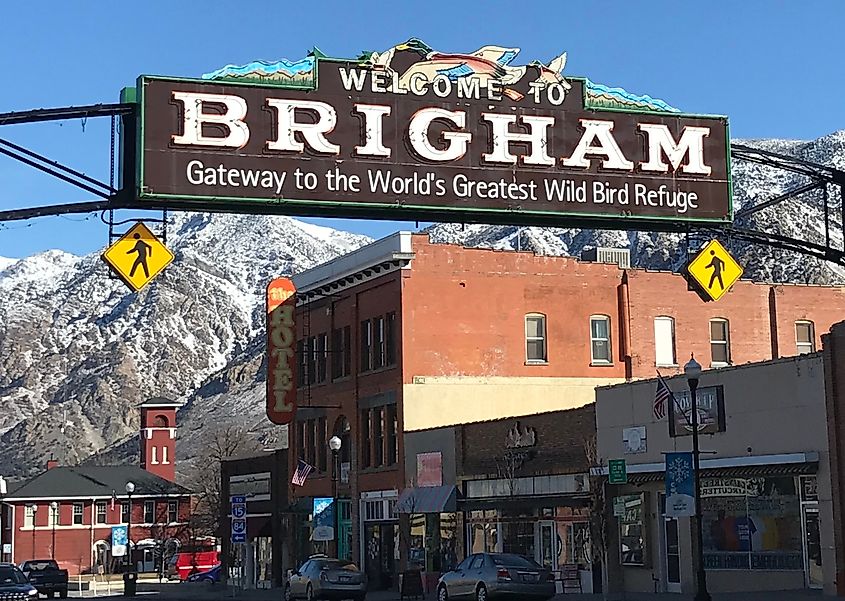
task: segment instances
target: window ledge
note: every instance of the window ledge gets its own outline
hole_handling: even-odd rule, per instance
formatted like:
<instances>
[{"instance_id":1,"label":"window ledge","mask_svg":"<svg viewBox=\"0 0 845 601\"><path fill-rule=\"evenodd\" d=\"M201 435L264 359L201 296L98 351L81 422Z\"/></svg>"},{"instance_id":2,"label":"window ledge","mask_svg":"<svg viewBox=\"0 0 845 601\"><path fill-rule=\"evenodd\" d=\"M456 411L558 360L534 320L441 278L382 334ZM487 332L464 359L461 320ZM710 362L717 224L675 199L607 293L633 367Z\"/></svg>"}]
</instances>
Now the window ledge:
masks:
<instances>
[{"instance_id":1,"label":"window ledge","mask_svg":"<svg viewBox=\"0 0 845 601\"><path fill-rule=\"evenodd\" d=\"M530 360L530 359L525 361L524 365L530 366L529 365L535 366L540 365L540 366L549 364L548 360Z\"/></svg>"},{"instance_id":2,"label":"window ledge","mask_svg":"<svg viewBox=\"0 0 845 601\"><path fill-rule=\"evenodd\" d=\"M680 366L679 364L675 363L671 364L655 364L655 367L660 368L679 368Z\"/></svg>"},{"instance_id":3,"label":"window ledge","mask_svg":"<svg viewBox=\"0 0 845 601\"><path fill-rule=\"evenodd\" d=\"M364 371L359 371L358 374L361 377L373 374L376 374L388 371L397 367L397 363L393 363L393 364L385 366L375 369Z\"/></svg>"},{"instance_id":4,"label":"window ledge","mask_svg":"<svg viewBox=\"0 0 845 601\"><path fill-rule=\"evenodd\" d=\"M713 368L720 368L732 366L730 362L711 362L710 367Z\"/></svg>"},{"instance_id":5,"label":"window ledge","mask_svg":"<svg viewBox=\"0 0 845 601\"><path fill-rule=\"evenodd\" d=\"M592 361L590 364L591 367L613 367L614 363L613 362L605 361Z\"/></svg>"}]
</instances>

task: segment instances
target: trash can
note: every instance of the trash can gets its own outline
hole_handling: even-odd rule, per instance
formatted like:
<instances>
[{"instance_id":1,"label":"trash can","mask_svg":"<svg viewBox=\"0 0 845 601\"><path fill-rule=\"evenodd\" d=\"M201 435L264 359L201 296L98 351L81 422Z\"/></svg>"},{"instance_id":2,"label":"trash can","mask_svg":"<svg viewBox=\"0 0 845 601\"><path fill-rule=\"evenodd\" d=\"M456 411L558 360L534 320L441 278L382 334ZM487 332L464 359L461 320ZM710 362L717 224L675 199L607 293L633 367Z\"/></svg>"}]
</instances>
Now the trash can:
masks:
<instances>
[{"instance_id":1,"label":"trash can","mask_svg":"<svg viewBox=\"0 0 845 601\"><path fill-rule=\"evenodd\" d=\"M124 596L130 597L134 597L136 595L137 585L137 572L127 572L123 574L124 590Z\"/></svg>"}]
</instances>

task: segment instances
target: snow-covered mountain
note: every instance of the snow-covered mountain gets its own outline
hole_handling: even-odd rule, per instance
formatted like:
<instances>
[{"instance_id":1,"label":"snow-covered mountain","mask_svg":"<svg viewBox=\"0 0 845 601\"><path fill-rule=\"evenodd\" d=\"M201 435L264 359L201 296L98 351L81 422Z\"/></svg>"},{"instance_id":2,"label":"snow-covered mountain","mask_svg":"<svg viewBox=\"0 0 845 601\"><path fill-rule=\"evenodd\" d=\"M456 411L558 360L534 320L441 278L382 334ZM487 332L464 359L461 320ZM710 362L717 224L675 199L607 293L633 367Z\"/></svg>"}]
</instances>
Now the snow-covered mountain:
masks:
<instances>
[{"instance_id":1,"label":"snow-covered mountain","mask_svg":"<svg viewBox=\"0 0 845 601\"><path fill-rule=\"evenodd\" d=\"M80 257L53 250L20 260L0 260L0 449L0 475L25 475L37 471L52 454L64 464L82 461L128 461L137 458L137 403L160 393L183 402L177 451L182 471L200 454L211 430L232 421L250 430L263 444L272 445L283 434L263 417L264 388L262 315L263 287L273 277L295 273L366 244L366 237L310 225L291 218L175 213L168 226L167 241L177 258L145 291L134 295L112 278L97 254ZM634 266L677 270L686 259L686 241L678 234L473 225L439 224L428 230L434 241L578 256L586 246L630 247ZM844 282L845 271L830 264L766 247L730 244L751 278L779 281ZM751 216L755 227L798 236L820 237L821 214L817 203L791 201ZM736 207L794 186L800 178L748 163L733 163ZM745 143L845 169L845 130L813 141L762 140Z\"/></svg>"}]
</instances>

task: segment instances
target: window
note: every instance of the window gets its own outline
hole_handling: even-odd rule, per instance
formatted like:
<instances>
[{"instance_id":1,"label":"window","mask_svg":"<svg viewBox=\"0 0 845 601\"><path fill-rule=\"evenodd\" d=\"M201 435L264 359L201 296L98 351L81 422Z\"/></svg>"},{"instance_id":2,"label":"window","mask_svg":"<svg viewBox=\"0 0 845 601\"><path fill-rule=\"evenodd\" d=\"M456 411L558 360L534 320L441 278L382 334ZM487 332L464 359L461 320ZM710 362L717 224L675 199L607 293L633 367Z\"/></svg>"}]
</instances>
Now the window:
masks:
<instances>
[{"instance_id":1,"label":"window","mask_svg":"<svg viewBox=\"0 0 845 601\"><path fill-rule=\"evenodd\" d=\"M711 365L726 365L730 363L729 321L719 318L710 321Z\"/></svg>"},{"instance_id":2,"label":"window","mask_svg":"<svg viewBox=\"0 0 845 601\"><path fill-rule=\"evenodd\" d=\"M58 503L54 508L51 503L49 514L49 525L53 526L54 525L60 525L59 519L61 506Z\"/></svg>"},{"instance_id":3,"label":"window","mask_svg":"<svg viewBox=\"0 0 845 601\"><path fill-rule=\"evenodd\" d=\"M677 365L677 359L675 349L675 336L674 319L671 317L662 316L655 318L654 322L655 344L655 361L657 366L673 366Z\"/></svg>"},{"instance_id":4,"label":"window","mask_svg":"<svg viewBox=\"0 0 845 601\"><path fill-rule=\"evenodd\" d=\"M305 349L305 340L298 340L296 344L296 354L298 361L297 386L301 387L305 386L307 379L307 359Z\"/></svg>"},{"instance_id":5,"label":"window","mask_svg":"<svg viewBox=\"0 0 845 601\"><path fill-rule=\"evenodd\" d=\"M168 523L173 524L178 522L178 501L168 501Z\"/></svg>"},{"instance_id":6,"label":"window","mask_svg":"<svg viewBox=\"0 0 845 601\"><path fill-rule=\"evenodd\" d=\"M369 319L361 322L360 337L360 371L363 372L369 371L373 369L372 356L373 336L372 323Z\"/></svg>"},{"instance_id":7,"label":"window","mask_svg":"<svg viewBox=\"0 0 845 601\"><path fill-rule=\"evenodd\" d=\"M305 347L307 361L306 366L307 383L312 384L316 382L316 358L317 354L316 343L316 337L312 336L306 340L306 349Z\"/></svg>"},{"instance_id":8,"label":"window","mask_svg":"<svg viewBox=\"0 0 845 601\"><path fill-rule=\"evenodd\" d=\"M387 432L386 441L387 445L386 450L386 465L396 465L398 456L398 441L397 432L398 428L397 409L396 405L389 405L386 407L385 424Z\"/></svg>"},{"instance_id":9,"label":"window","mask_svg":"<svg viewBox=\"0 0 845 601\"><path fill-rule=\"evenodd\" d=\"M306 422L302 421L297 423L297 441L298 449L299 453L298 458L302 460L306 460Z\"/></svg>"},{"instance_id":10,"label":"window","mask_svg":"<svg viewBox=\"0 0 845 601\"><path fill-rule=\"evenodd\" d=\"M34 505L28 505L25 507L24 520L24 527L30 528L34 527L35 523L35 517L36 509Z\"/></svg>"},{"instance_id":11,"label":"window","mask_svg":"<svg viewBox=\"0 0 845 601\"><path fill-rule=\"evenodd\" d=\"M121 523L129 523L130 519L130 507L129 503L121 503Z\"/></svg>"},{"instance_id":12,"label":"window","mask_svg":"<svg viewBox=\"0 0 845 601\"><path fill-rule=\"evenodd\" d=\"M814 325L812 321L798 321L795 323L796 335L796 344L798 354L802 354L815 352L815 342Z\"/></svg>"},{"instance_id":13,"label":"window","mask_svg":"<svg viewBox=\"0 0 845 601\"><path fill-rule=\"evenodd\" d=\"M102 501L98 501L96 504L96 524L103 524L107 523L107 507L106 502Z\"/></svg>"},{"instance_id":14,"label":"window","mask_svg":"<svg viewBox=\"0 0 845 601\"><path fill-rule=\"evenodd\" d=\"M640 493L635 495L623 495L615 500L624 505L624 515L619 518L620 536L620 560L623 565L644 565L645 559L645 541L644 514L645 510L644 495Z\"/></svg>"},{"instance_id":15,"label":"window","mask_svg":"<svg viewBox=\"0 0 845 601\"><path fill-rule=\"evenodd\" d=\"M394 365L396 362L396 312L390 312L385 316L386 326L386 365Z\"/></svg>"},{"instance_id":16,"label":"window","mask_svg":"<svg viewBox=\"0 0 845 601\"><path fill-rule=\"evenodd\" d=\"M607 364L612 362L610 336L610 320L608 316L598 315L590 317L591 339L591 351L592 363Z\"/></svg>"},{"instance_id":17,"label":"window","mask_svg":"<svg viewBox=\"0 0 845 601\"><path fill-rule=\"evenodd\" d=\"M84 508L84 503L73 503L73 518L72 523L75 525L83 525Z\"/></svg>"},{"instance_id":18,"label":"window","mask_svg":"<svg viewBox=\"0 0 845 601\"><path fill-rule=\"evenodd\" d=\"M317 442L316 433L316 421L312 419L313 420L308 420L306 428L306 462L313 466L316 466L316 458L317 454L316 447Z\"/></svg>"},{"instance_id":19,"label":"window","mask_svg":"<svg viewBox=\"0 0 845 601\"><path fill-rule=\"evenodd\" d=\"M328 338L326 333L321 333L316 338L316 383L322 383L326 381L327 375L328 345Z\"/></svg>"},{"instance_id":20,"label":"window","mask_svg":"<svg viewBox=\"0 0 845 601\"><path fill-rule=\"evenodd\" d=\"M370 410L365 409L361 411L361 445L361 464L362 468L367 468L371 466L371 425Z\"/></svg>"},{"instance_id":21,"label":"window","mask_svg":"<svg viewBox=\"0 0 845 601\"><path fill-rule=\"evenodd\" d=\"M346 417L342 415L335 422L334 434L340 437L341 443L340 459L341 463L351 463L351 427Z\"/></svg>"},{"instance_id":22,"label":"window","mask_svg":"<svg viewBox=\"0 0 845 601\"><path fill-rule=\"evenodd\" d=\"M328 441L327 438L327 422L325 417L320 417L317 421L317 429L318 433L317 438L317 469L321 472L326 472L327 466Z\"/></svg>"},{"instance_id":23,"label":"window","mask_svg":"<svg viewBox=\"0 0 845 601\"><path fill-rule=\"evenodd\" d=\"M351 329L348 325L340 329L335 329L332 333L332 379L338 379L344 377L349 376L351 372L351 351L350 347L351 337Z\"/></svg>"},{"instance_id":24,"label":"window","mask_svg":"<svg viewBox=\"0 0 845 601\"><path fill-rule=\"evenodd\" d=\"M380 407L373 409L373 467L381 467L384 463L384 407Z\"/></svg>"},{"instance_id":25,"label":"window","mask_svg":"<svg viewBox=\"0 0 845 601\"><path fill-rule=\"evenodd\" d=\"M544 315L540 314L530 314L525 316L525 324L526 356L527 362L535 362L544 363L548 361L546 342L546 319Z\"/></svg>"},{"instance_id":26,"label":"window","mask_svg":"<svg viewBox=\"0 0 845 601\"><path fill-rule=\"evenodd\" d=\"M384 317L380 316L373 319L374 342L373 349L373 368L378 369L386 365L386 342L385 321Z\"/></svg>"},{"instance_id":27,"label":"window","mask_svg":"<svg viewBox=\"0 0 845 601\"><path fill-rule=\"evenodd\" d=\"M144 501L144 523L149 524L155 523L155 501Z\"/></svg>"}]
</instances>

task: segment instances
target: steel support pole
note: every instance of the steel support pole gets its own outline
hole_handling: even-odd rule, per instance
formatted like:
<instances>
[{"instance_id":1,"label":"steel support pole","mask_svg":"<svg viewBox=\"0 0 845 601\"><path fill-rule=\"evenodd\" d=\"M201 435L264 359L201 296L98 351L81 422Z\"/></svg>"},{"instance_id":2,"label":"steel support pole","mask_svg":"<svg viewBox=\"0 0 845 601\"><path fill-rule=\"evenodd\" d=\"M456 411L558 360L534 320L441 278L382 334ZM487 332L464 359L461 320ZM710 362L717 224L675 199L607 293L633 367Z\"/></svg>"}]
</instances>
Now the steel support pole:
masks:
<instances>
[{"instance_id":1,"label":"steel support pole","mask_svg":"<svg viewBox=\"0 0 845 601\"><path fill-rule=\"evenodd\" d=\"M700 470L699 421L697 398L698 378L688 378L690 392L692 424L692 437L694 472L695 502L695 529L696 539L694 547L695 551L696 586L695 601L711 601L711 597L707 589L705 564L704 563L703 549L701 495Z\"/></svg>"}]
</instances>

